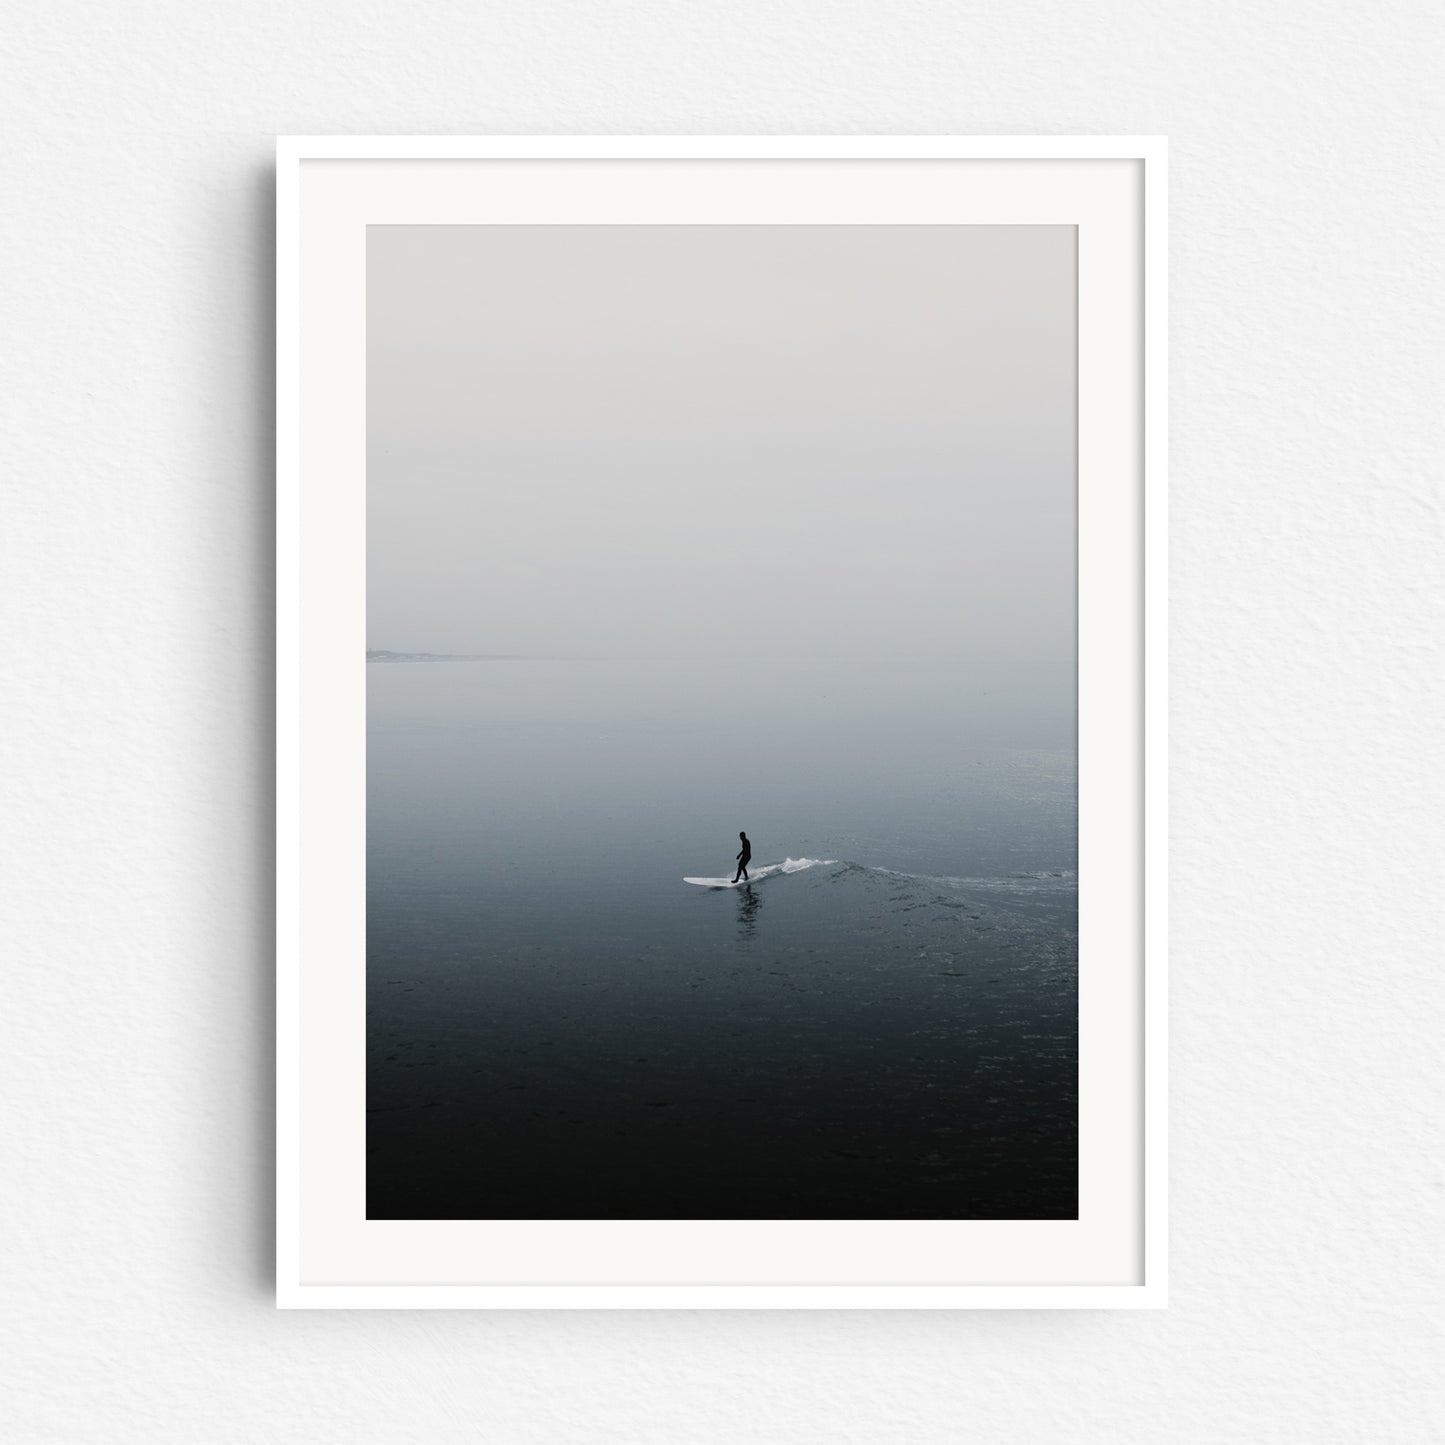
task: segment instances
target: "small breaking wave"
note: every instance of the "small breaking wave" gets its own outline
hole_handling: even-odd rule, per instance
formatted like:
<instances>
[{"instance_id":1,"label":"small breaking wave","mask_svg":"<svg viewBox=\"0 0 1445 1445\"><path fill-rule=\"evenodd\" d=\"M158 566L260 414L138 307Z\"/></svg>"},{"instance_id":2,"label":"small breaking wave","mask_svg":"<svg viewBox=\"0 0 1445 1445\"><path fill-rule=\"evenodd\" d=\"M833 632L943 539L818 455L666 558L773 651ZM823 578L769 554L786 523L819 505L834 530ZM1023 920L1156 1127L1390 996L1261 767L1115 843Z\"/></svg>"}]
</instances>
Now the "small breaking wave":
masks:
<instances>
[{"instance_id":1,"label":"small breaking wave","mask_svg":"<svg viewBox=\"0 0 1445 1445\"><path fill-rule=\"evenodd\" d=\"M741 887L746 882L756 882L769 877L798 873L818 866L832 866L837 860L803 858L797 859L789 857L781 862L750 868L748 878L735 881L729 877L685 877L683 881L693 885L717 888Z\"/></svg>"}]
</instances>

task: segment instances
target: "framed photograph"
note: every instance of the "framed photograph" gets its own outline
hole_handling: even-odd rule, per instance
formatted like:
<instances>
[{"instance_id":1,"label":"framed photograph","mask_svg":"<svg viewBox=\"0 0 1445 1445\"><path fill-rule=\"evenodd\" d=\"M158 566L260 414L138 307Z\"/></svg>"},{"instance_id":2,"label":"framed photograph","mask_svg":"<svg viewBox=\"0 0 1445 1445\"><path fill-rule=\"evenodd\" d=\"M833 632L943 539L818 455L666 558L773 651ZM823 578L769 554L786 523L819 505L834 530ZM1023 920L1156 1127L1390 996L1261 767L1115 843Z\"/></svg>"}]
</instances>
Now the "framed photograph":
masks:
<instances>
[{"instance_id":1,"label":"framed photograph","mask_svg":"<svg viewBox=\"0 0 1445 1445\"><path fill-rule=\"evenodd\" d=\"M283 138L278 159L278 1300L283 1307L754 1308L1162 1307L1165 1299L1165 144L1156 138L503 138Z\"/></svg>"}]
</instances>

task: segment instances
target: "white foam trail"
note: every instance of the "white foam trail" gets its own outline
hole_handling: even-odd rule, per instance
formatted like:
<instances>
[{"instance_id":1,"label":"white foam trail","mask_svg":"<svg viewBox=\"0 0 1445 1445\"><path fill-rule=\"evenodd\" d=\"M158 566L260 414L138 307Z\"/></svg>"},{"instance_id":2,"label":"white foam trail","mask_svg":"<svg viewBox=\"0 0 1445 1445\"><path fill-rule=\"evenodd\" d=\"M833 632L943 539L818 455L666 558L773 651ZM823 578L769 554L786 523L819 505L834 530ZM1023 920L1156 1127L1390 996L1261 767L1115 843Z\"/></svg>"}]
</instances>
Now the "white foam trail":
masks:
<instances>
[{"instance_id":1,"label":"white foam trail","mask_svg":"<svg viewBox=\"0 0 1445 1445\"><path fill-rule=\"evenodd\" d=\"M1073 870L1064 870L1021 873L999 877L952 877L914 874L878 866L862 865L869 871L917 882L948 886L1016 892L1060 890L1072 890L1077 888L1077 873Z\"/></svg>"}]
</instances>

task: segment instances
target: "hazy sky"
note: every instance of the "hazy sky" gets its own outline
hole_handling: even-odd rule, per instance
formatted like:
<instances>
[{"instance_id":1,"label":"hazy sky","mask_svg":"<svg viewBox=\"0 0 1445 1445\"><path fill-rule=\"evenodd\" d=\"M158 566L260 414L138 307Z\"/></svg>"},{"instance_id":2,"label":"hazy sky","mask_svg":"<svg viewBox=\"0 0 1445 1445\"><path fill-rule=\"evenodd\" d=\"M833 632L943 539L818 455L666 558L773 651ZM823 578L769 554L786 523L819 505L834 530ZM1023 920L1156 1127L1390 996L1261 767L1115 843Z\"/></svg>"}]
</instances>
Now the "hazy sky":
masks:
<instances>
[{"instance_id":1,"label":"hazy sky","mask_svg":"<svg viewBox=\"0 0 1445 1445\"><path fill-rule=\"evenodd\" d=\"M895 654L1008 657L1027 665L1072 665L1075 579L1075 231L1073 227L803 226L381 226L368 229L368 423L369 647L408 651L531 653L574 656L889 651Z\"/></svg>"}]
</instances>

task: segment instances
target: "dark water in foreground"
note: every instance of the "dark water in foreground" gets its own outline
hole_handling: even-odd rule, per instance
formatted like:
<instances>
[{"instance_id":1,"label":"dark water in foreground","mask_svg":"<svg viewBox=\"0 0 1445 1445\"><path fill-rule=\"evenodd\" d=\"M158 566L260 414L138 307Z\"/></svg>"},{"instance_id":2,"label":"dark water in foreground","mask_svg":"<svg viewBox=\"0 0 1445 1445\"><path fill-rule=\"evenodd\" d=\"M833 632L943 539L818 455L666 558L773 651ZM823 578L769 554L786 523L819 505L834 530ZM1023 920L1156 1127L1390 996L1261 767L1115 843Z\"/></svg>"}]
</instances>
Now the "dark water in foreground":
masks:
<instances>
[{"instance_id":1,"label":"dark water in foreground","mask_svg":"<svg viewBox=\"0 0 1445 1445\"><path fill-rule=\"evenodd\" d=\"M1077 1206L1075 784L1068 707L1005 687L1003 699L973 698L950 677L931 694L913 670L859 680L843 669L759 664L725 670L680 663L412 663L369 667L368 1217L377 1218L1074 1218ZM739 827L753 839L755 869L791 858L795 864L738 891L687 886L682 876L731 874Z\"/></svg>"}]
</instances>

